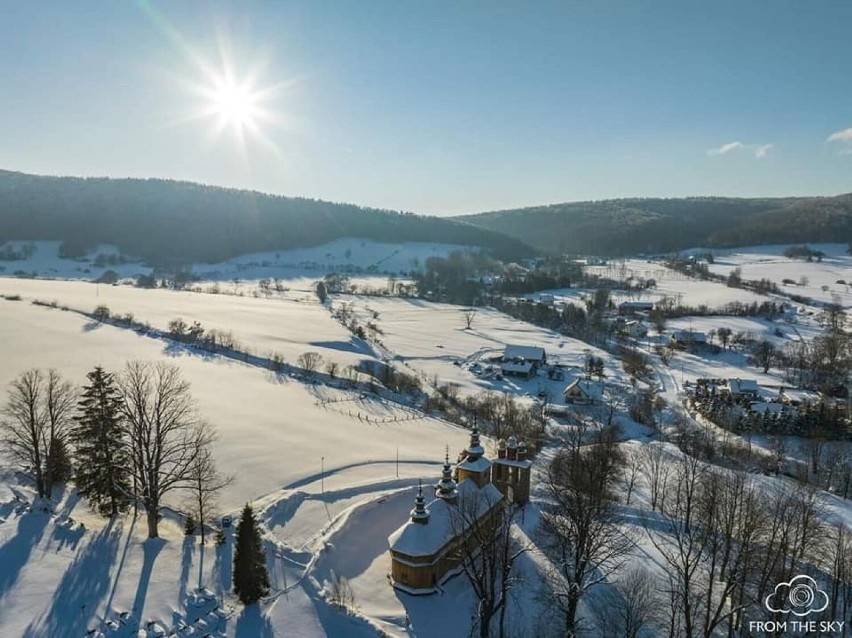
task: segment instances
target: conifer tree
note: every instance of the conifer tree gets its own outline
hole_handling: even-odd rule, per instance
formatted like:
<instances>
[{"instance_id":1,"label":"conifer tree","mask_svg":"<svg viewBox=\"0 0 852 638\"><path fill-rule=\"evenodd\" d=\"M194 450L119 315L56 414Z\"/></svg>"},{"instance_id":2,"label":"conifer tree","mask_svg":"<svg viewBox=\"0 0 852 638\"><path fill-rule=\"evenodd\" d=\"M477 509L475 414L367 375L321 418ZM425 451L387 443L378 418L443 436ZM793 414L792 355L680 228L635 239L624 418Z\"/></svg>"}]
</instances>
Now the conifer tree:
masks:
<instances>
[{"instance_id":1,"label":"conifer tree","mask_svg":"<svg viewBox=\"0 0 852 638\"><path fill-rule=\"evenodd\" d=\"M88 498L101 514L111 516L127 507L130 492L130 461L120 412L121 398L113 376L98 366L87 375L89 382L83 389L82 397L78 404L79 414L75 418L76 423L70 433L77 468L76 481L79 492Z\"/></svg>"},{"instance_id":2,"label":"conifer tree","mask_svg":"<svg viewBox=\"0 0 852 638\"><path fill-rule=\"evenodd\" d=\"M243 603L247 605L255 602L268 593L270 588L265 557L263 550L260 533L251 505L246 504L237 528L237 539L234 557L233 576L234 591Z\"/></svg>"}]
</instances>

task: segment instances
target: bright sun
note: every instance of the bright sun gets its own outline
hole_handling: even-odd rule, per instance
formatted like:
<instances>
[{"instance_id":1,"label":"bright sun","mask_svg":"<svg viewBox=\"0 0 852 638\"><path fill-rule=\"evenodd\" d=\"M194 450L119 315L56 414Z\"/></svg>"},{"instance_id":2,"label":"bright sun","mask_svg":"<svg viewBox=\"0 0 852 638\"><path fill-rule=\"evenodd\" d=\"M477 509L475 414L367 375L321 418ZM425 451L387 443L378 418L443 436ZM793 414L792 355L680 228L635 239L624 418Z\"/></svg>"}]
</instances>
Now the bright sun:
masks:
<instances>
[{"instance_id":1,"label":"bright sun","mask_svg":"<svg viewBox=\"0 0 852 638\"><path fill-rule=\"evenodd\" d=\"M231 126L238 132L245 129L256 130L258 118L262 117L262 111L259 106L260 95L251 89L247 84L239 84L229 79L216 80L208 95L210 102L210 112L218 118L220 127Z\"/></svg>"}]
</instances>

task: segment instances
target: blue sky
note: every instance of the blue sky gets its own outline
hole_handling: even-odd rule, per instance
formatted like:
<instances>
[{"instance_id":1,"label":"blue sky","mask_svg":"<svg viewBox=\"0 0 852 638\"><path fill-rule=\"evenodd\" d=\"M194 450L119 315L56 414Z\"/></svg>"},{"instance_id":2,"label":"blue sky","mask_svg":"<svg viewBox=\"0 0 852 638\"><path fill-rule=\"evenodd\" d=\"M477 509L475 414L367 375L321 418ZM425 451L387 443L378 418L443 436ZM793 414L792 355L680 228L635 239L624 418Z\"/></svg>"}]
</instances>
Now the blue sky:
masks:
<instances>
[{"instance_id":1,"label":"blue sky","mask_svg":"<svg viewBox=\"0 0 852 638\"><path fill-rule=\"evenodd\" d=\"M835 194L852 191L852 48L849 44L852 1L578 1L574 2L466 1L151 2L106 0L3 2L0 41L0 168L45 174L164 177L432 214L450 214L567 201L635 196ZM245 131L242 145L232 125L220 128L204 90L225 65L255 93L256 133Z\"/></svg>"}]
</instances>

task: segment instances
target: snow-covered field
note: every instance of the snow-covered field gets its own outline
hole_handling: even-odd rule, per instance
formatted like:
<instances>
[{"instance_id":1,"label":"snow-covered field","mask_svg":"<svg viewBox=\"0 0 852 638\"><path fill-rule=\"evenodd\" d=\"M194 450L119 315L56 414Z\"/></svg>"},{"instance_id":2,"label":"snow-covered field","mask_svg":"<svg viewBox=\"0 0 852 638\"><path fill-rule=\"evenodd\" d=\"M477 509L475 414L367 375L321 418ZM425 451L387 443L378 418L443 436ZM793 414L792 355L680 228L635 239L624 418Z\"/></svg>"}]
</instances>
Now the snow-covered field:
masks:
<instances>
[{"instance_id":1,"label":"snow-covered field","mask_svg":"<svg viewBox=\"0 0 852 638\"><path fill-rule=\"evenodd\" d=\"M362 360L374 358L371 348L351 335L346 329L333 319L319 302L310 285L304 289L293 289L268 299L228 294L208 294L160 289L148 290L122 285L114 286L75 281L24 279L0 279L0 294L21 295L24 306L31 300L57 301L59 305L91 313L97 305L106 305L112 314L122 316L131 312L137 322L148 323L154 328L166 330L170 321L180 317L189 324L199 321L205 329L230 332L242 346L258 356L267 357L272 353L278 353L292 365L304 351L318 351L326 361L337 361L341 366L355 365Z\"/></svg>"},{"instance_id":2,"label":"snow-covered field","mask_svg":"<svg viewBox=\"0 0 852 638\"><path fill-rule=\"evenodd\" d=\"M849 286L836 282L852 280L852 256L847 253L847 244L809 244L810 248L826 253L821 262L816 261L808 262L802 259L794 260L782 255L788 245L751 247L727 250L713 250L714 263L709 265L711 272L727 275L736 268L740 268L744 279L753 280L768 279L775 283L787 293L807 297L820 302L832 302L837 295L844 307L852 307L852 291ZM782 279L791 279L797 283L782 286Z\"/></svg>"},{"instance_id":3,"label":"snow-covered field","mask_svg":"<svg viewBox=\"0 0 852 638\"><path fill-rule=\"evenodd\" d=\"M617 280L625 280L632 277L634 286L641 280L655 280L656 286L643 292L641 296L636 291L631 297L614 290L613 299L616 303L622 301L657 301L665 297L679 300L684 305L695 307L705 305L711 308L720 308L731 302L748 303L761 303L767 299L751 291L728 287L722 283L706 281L698 281L665 266L661 263L638 259L628 259L610 262L607 266L591 266L586 268L586 272ZM573 297L579 292L569 288L565 291L555 291L559 296Z\"/></svg>"},{"instance_id":4,"label":"snow-covered field","mask_svg":"<svg viewBox=\"0 0 852 638\"><path fill-rule=\"evenodd\" d=\"M402 243L381 243L366 239L345 238L314 247L245 255L215 264L194 264L191 271L204 280L230 281L234 279L291 278L309 275L318 278L330 271L353 269L360 272L391 274L407 273L421 269L429 257L444 257L453 251L470 250L470 247L447 244L410 242ZM26 276L36 276L48 278L95 280L108 270L113 270L123 278L151 273L151 268L139 261L98 267L93 263L98 255L119 255L118 249L113 246L98 246L79 259L60 258L59 253L60 241L11 241L0 244L0 251L7 249L18 252L30 246L33 251L24 259L0 261L0 276L11 276L19 272Z\"/></svg>"},{"instance_id":5,"label":"snow-covered field","mask_svg":"<svg viewBox=\"0 0 852 638\"><path fill-rule=\"evenodd\" d=\"M459 450L468 440L465 431L375 399L312 386L231 361L197 355L125 329L95 324L77 314L4 300L0 304L0 361L0 401L5 401L5 386L13 377L29 367L56 368L75 383L82 383L85 373L97 364L116 371L129 359L175 362L190 382L202 414L217 428L215 455L221 470L238 478L222 495L222 511L233 511L246 501L274 502L298 489L310 493L346 491L346 503L315 508L308 498L295 511L292 522L274 530L286 552L294 552L304 568L310 560L303 548L312 531L315 536L362 492L368 494L396 480L435 479L446 445ZM5 576L0 578L0 635L18 636L34 621L56 623L70 611L65 597L45 597L42 592L87 585L91 573L91 595L72 597L88 607L75 612L74 631L44 634L36 623L29 635L77 635L76 629L88 627L89 621L132 608L141 620L155 619L172 627L171 611L181 604L178 575L184 563L181 532L166 530L163 542L143 542L139 527L131 534L128 520L113 532L101 532L104 523L88 513L85 503L62 501L55 519L5 512L14 500L12 487L27 499L32 493L7 472L1 494L5 522L0 523L0 560ZM315 627L326 626L318 618L331 613L314 589L309 593L290 592L276 602L276 607L300 604L311 613ZM69 516L86 522L86 532L76 532L73 548L63 541L56 525ZM311 339L333 340L334 336L314 321ZM103 560L89 555L99 547L91 543L108 543ZM39 558L30 560L11 559L26 550ZM281 332L287 333L288 322L284 319ZM240 624L230 623L229 633Z\"/></svg>"},{"instance_id":6,"label":"snow-covered field","mask_svg":"<svg viewBox=\"0 0 852 638\"><path fill-rule=\"evenodd\" d=\"M162 329L175 317L232 333L238 342L262 357L277 351L290 363L309 349L345 366L364 360L390 360L426 381L457 384L463 397L489 390L531 400L544 389L560 404L562 390L592 354L604 359L607 385L628 397L630 382L616 356L588 344L480 307L467 329L462 307L419 300L334 294L330 308L319 303L314 292L316 273L301 254L284 292L255 296L256 279L285 271L284 257L273 266L262 265L267 255L235 259L232 269L210 272L225 295L145 289L60 280L0 279L0 294L22 296L22 301L0 300L0 402L5 403L7 382L29 367L54 368L78 385L95 364L117 372L130 359L174 362L190 382L201 413L219 432L214 451L220 470L237 478L221 495L221 512L233 514L251 500L262 523L273 592L261 606L244 609L229 592L232 545L200 547L186 541L174 513L166 511L160 540L146 541L143 521L129 514L111 523L93 514L70 488L54 496L52 514L25 508L33 498L32 486L0 459L0 636L83 636L90 627L120 638L138 635L130 627L111 631L105 623L127 610L144 627L151 620L168 629L202 619L193 635L234 636L373 636L379 630L391 636L466 636L477 603L463 575L447 581L440 596L413 597L389 587L387 538L409 515L417 483L435 484L446 447L453 453L469 441L466 430L424 415L416 407L292 377L112 325L96 323L61 306L91 312L97 304ZM701 377L750 378L771 389L784 383L779 369L763 373L738 352L678 352L667 368L651 350L664 339L655 334L636 345L647 350L660 391L670 404L664 420L674 418L686 383ZM545 559L537 545L535 501L524 523L513 531L532 548L519 565L525 580L508 608L508 625L518 636L535 636L543 611L536 589ZM666 331L685 329L708 332L723 327L771 340L776 346L816 336L819 328L812 316L779 319L691 317L668 321ZM767 299L715 283L697 282L636 259L627 261L634 277L657 278L658 289L642 299L681 294L684 304L714 306ZM543 373L527 381L482 374L508 343L545 348L549 362L565 366L566 380L550 381ZM630 505L620 507L625 529L639 542L631 561L662 577L665 567L641 524L649 501L648 486L640 476ZM667 463L675 463L680 453L673 445L653 441L653 431L630 421L624 408L616 421L625 425L625 451L665 445ZM350 579L357 611L349 615L327 602L328 584L336 574ZM331 313L347 305L361 326L376 325L375 343L354 338ZM387 255L348 239L329 253L336 256L347 250L362 263ZM852 522L849 504L829 494L820 495L834 518ZM421 252L390 254L383 263L402 266L412 253L422 261L439 249L430 245ZM190 595L200 583L215 599L193 603ZM754 481L769 493L782 479L758 476ZM596 593L583 602L581 612L590 620ZM57 309L32 305L33 299L57 301ZM555 450L550 446L535 462L540 468ZM207 615L214 604L221 604L223 619ZM558 437L567 426L552 424L551 433ZM770 442L753 437L752 444L769 449ZM362 280L381 286L386 277ZM806 454L790 445L791 457ZM181 508L178 496L169 505Z\"/></svg>"}]
</instances>

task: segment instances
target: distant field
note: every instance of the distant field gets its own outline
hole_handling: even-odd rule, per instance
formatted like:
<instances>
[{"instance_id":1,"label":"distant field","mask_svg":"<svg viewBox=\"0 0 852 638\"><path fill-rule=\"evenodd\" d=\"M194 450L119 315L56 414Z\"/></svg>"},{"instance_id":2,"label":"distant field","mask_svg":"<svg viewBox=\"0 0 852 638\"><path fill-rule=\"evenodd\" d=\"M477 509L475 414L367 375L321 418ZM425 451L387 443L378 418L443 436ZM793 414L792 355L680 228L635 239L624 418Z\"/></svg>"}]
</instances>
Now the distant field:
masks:
<instances>
[{"instance_id":1,"label":"distant field","mask_svg":"<svg viewBox=\"0 0 852 638\"><path fill-rule=\"evenodd\" d=\"M506 344L539 346L545 349L549 363L559 363L569 367L582 368L588 353L603 357L611 381L623 381L623 371L611 355L584 342L515 319L492 309L477 309L471 329L466 331L462 307L416 300L335 295L335 304L352 303L363 324L373 320L382 332L379 337L388 357L401 361L430 379L436 376L441 383L450 382L458 385L463 393L472 394L485 390L535 396L540 389L549 388L558 403L566 383L550 381L543 375L527 380L509 376L501 381L476 375L467 369L467 364L500 356Z\"/></svg>"},{"instance_id":2,"label":"distant field","mask_svg":"<svg viewBox=\"0 0 852 638\"><path fill-rule=\"evenodd\" d=\"M313 247L248 254L218 263L200 263L191 265L192 273L208 281L254 280L275 277L286 279L305 277L320 278L327 272L343 270L357 270L361 272L406 274L423 268L426 260L431 257L443 257L454 251L471 249L465 246L422 242L384 243L358 238L346 238ZM110 245L98 246L80 259L66 259L59 256L60 241L10 241L0 243L0 250L7 249L17 252L34 249L25 259L0 260L0 276L13 276L17 272L48 278L95 280L108 270L114 270L124 279L150 273L152 268L139 261L127 263L95 266L97 255L118 255L118 249Z\"/></svg>"},{"instance_id":3,"label":"distant field","mask_svg":"<svg viewBox=\"0 0 852 638\"><path fill-rule=\"evenodd\" d=\"M844 307L852 307L852 291L849 286L836 283L840 280L852 282L852 255L847 254L847 244L809 244L812 249L823 251L826 255L821 262L800 260L793 260L783 256L783 252L789 246L764 246L723 251L714 251L714 264L709 265L711 272L727 276L734 268L741 268L743 279L756 280L766 278L782 287L782 279L790 279L798 284L804 276L807 281L804 285L791 285L783 286L785 292L806 297L822 302L830 302L838 295Z\"/></svg>"}]
</instances>

